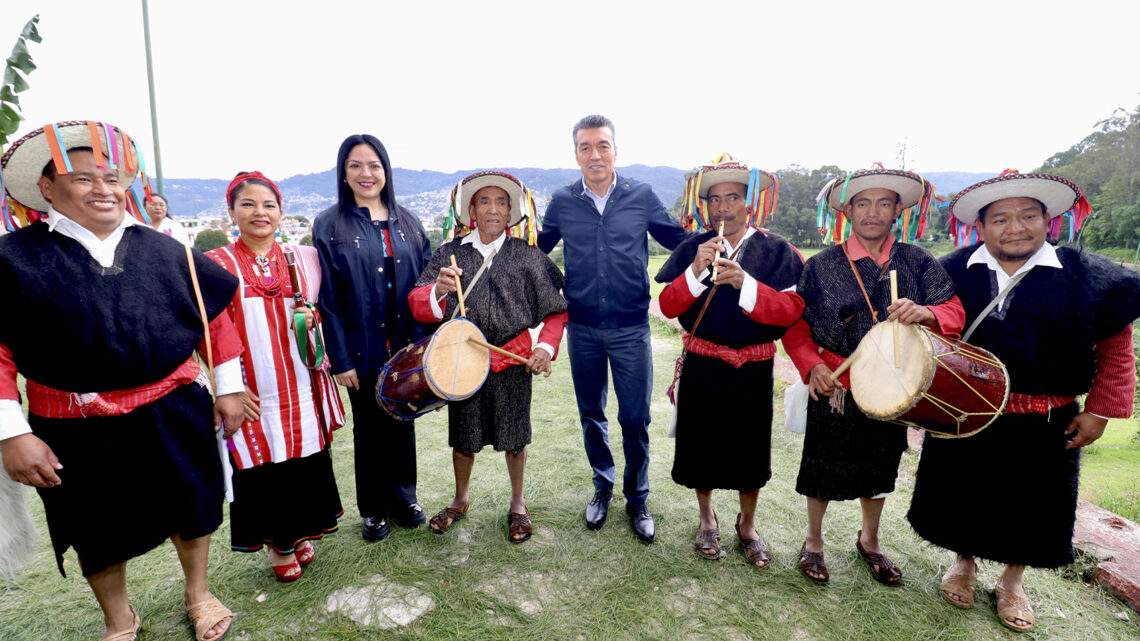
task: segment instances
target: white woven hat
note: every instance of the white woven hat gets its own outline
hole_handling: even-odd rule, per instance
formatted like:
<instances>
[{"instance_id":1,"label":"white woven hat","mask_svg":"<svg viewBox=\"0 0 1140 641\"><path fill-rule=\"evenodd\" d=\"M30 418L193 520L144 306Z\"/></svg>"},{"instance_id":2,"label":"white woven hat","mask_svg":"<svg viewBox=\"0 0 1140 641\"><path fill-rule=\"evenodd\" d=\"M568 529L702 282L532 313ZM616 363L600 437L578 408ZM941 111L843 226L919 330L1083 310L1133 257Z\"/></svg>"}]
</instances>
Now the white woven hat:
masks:
<instances>
[{"instance_id":1,"label":"white woven hat","mask_svg":"<svg viewBox=\"0 0 1140 641\"><path fill-rule=\"evenodd\" d=\"M529 210L525 187L520 180L509 174L498 171L482 171L467 176L458 184L453 192L453 196L458 219L461 224L467 227L471 227L470 214L470 201L480 189L487 187L498 187L504 190L509 196L511 205L510 218L506 226L512 227L520 222Z\"/></svg>"},{"instance_id":2,"label":"white woven hat","mask_svg":"<svg viewBox=\"0 0 1140 641\"><path fill-rule=\"evenodd\" d=\"M917 173L901 170L877 169L855 171L846 182L846 191L844 192L844 180L835 180L826 196L829 204L834 210L839 210L857 194L868 189L880 188L889 190L898 194L903 208L912 207L922 199L926 183Z\"/></svg>"},{"instance_id":3,"label":"white woven hat","mask_svg":"<svg viewBox=\"0 0 1140 641\"><path fill-rule=\"evenodd\" d=\"M964 189L955 196L950 205L950 213L962 223L973 225L977 221L980 210L997 201L1008 198L1025 197L1036 199L1043 204L1049 220L1070 210L1082 196L1080 189L1076 184L1062 177L1048 174L1021 174L1011 170L997 177L980 182Z\"/></svg>"}]
</instances>

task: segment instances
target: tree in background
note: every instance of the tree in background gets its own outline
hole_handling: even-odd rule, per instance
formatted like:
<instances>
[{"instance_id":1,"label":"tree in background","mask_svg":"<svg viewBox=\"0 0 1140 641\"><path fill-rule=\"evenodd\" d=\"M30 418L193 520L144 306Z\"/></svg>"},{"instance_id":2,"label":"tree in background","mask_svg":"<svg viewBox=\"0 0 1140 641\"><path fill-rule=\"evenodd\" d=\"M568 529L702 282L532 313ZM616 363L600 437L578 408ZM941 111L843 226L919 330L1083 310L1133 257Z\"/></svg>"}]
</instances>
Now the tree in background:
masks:
<instances>
[{"instance_id":1,"label":"tree in background","mask_svg":"<svg viewBox=\"0 0 1140 641\"><path fill-rule=\"evenodd\" d=\"M299 245L306 246L313 246L312 238L312 234L307 234L299 241Z\"/></svg>"},{"instance_id":2,"label":"tree in background","mask_svg":"<svg viewBox=\"0 0 1140 641\"><path fill-rule=\"evenodd\" d=\"M27 41L42 42L36 26L40 17L36 15L25 24L18 38L10 56L6 59L2 82L0 82L0 148L9 141L9 137L16 132L23 117L20 109L17 95L29 88L25 77L37 68L27 50Z\"/></svg>"},{"instance_id":3,"label":"tree in background","mask_svg":"<svg viewBox=\"0 0 1140 641\"><path fill-rule=\"evenodd\" d=\"M206 230L199 233L196 238L194 244L194 248L200 251L205 252L225 246L229 244L228 238L224 231L216 230Z\"/></svg>"}]
</instances>

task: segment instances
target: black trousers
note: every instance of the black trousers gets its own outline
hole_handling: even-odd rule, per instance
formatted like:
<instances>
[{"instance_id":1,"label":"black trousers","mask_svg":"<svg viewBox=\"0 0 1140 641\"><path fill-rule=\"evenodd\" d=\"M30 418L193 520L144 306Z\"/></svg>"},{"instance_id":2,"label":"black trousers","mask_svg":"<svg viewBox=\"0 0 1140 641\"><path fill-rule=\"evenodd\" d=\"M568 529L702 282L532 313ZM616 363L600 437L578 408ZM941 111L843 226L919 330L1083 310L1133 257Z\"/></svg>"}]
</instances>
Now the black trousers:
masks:
<instances>
[{"instance_id":1,"label":"black trousers","mask_svg":"<svg viewBox=\"0 0 1140 641\"><path fill-rule=\"evenodd\" d=\"M414 422L396 420L381 408L374 395L378 377L361 378L359 390L347 389L353 416L354 453L358 510L363 517L381 517L416 502L416 456Z\"/></svg>"}]
</instances>

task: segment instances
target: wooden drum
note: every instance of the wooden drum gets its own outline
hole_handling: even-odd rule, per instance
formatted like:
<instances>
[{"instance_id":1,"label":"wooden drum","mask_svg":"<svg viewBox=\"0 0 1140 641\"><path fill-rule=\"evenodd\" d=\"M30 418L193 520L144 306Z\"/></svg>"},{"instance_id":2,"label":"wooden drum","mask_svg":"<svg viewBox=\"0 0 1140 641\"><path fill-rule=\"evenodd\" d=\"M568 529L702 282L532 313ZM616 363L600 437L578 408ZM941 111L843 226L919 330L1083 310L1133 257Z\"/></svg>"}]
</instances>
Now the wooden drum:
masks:
<instances>
[{"instance_id":1,"label":"wooden drum","mask_svg":"<svg viewBox=\"0 0 1140 641\"><path fill-rule=\"evenodd\" d=\"M377 401L391 416L403 420L410 420L442 407L448 402L466 399L478 392L488 376L490 365L489 350L467 341L470 336L485 341L484 335L473 322L460 318L443 323L435 333L397 352L382 369L378 378L376 392Z\"/></svg>"},{"instance_id":2,"label":"wooden drum","mask_svg":"<svg viewBox=\"0 0 1140 641\"><path fill-rule=\"evenodd\" d=\"M853 399L868 417L927 430L940 437L957 438L976 434L993 422L1002 412L1009 396L1008 374L1004 366L991 352L965 343L951 340L920 325L898 325L898 347L900 367L895 368L895 321L876 324L862 340L851 360L850 376Z\"/></svg>"}]
</instances>

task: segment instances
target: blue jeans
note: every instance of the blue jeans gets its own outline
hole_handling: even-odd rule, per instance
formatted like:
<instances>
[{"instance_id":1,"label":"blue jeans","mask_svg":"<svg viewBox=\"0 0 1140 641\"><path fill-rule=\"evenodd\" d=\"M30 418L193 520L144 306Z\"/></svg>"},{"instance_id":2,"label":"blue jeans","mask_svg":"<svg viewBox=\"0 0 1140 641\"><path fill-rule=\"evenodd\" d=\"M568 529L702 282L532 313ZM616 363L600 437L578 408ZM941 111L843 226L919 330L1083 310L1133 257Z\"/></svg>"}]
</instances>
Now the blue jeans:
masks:
<instances>
[{"instance_id":1,"label":"blue jeans","mask_svg":"<svg viewBox=\"0 0 1140 641\"><path fill-rule=\"evenodd\" d=\"M608 424L605 413L608 392L607 361L612 372L615 392L618 400L618 420L622 429L623 449L626 461L623 492L629 506L636 508L645 505L648 494L650 399L652 391L652 355L649 322L636 326L613 329L601 329L571 322L567 325L569 358L583 433L586 453L593 471L593 481L596 491L612 491L615 481L615 464L609 447Z\"/></svg>"}]
</instances>

